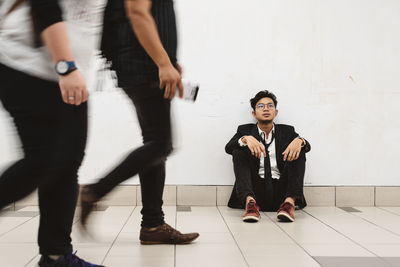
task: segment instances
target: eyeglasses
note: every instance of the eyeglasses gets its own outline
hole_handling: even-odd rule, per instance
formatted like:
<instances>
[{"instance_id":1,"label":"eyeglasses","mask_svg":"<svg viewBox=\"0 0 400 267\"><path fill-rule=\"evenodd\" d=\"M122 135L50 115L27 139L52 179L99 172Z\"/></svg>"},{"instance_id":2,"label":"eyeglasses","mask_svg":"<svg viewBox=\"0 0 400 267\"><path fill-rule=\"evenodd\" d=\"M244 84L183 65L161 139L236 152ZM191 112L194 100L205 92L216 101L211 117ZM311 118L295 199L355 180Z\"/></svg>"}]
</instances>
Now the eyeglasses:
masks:
<instances>
[{"instance_id":1,"label":"eyeglasses","mask_svg":"<svg viewBox=\"0 0 400 267\"><path fill-rule=\"evenodd\" d=\"M264 103L260 103L256 105L257 109L262 110L266 109L264 108L270 109L274 109L275 107L273 103L263 104Z\"/></svg>"}]
</instances>

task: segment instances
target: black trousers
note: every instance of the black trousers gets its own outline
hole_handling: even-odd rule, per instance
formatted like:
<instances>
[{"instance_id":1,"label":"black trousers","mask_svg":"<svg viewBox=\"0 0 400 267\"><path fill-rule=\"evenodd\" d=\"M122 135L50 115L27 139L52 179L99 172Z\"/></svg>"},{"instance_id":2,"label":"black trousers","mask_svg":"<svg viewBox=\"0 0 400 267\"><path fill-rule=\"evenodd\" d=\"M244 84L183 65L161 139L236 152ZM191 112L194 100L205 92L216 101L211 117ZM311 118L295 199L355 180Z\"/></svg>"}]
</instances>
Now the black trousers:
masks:
<instances>
[{"instance_id":1,"label":"black trousers","mask_svg":"<svg viewBox=\"0 0 400 267\"><path fill-rule=\"evenodd\" d=\"M228 205L235 208L244 208L247 195L248 196L252 196L263 211L277 211L281 203L288 197L292 197L296 198L296 204L301 208L305 207L306 204L303 193L303 187L305 168L305 153L302 152L297 160L290 162L285 162L283 170L281 173L280 179L272 179L273 193L273 203L267 203L266 192L266 184L265 179L260 177L258 173L258 159L251 155L249 149L244 148L233 151L233 162L235 177L236 178L235 183L234 190Z\"/></svg>"},{"instance_id":2,"label":"black trousers","mask_svg":"<svg viewBox=\"0 0 400 267\"><path fill-rule=\"evenodd\" d=\"M108 193L120 183L139 173L141 187L143 208L141 212L143 216L141 225L144 227L155 227L164 224L164 214L162 210L163 201L162 199L165 180L165 162L172 149L171 125L170 114L170 100L163 98L163 91L160 90L157 83L151 83L128 88L122 88L134 103L143 138L143 146L135 149L113 170L93 185L94 192L98 197L102 197Z\"/></svg>"},{"instance_id":3,"label":"black trousers","mask_svg":"<svg viewBox=\"0 0 400 267\"><path fill-rule=\"evenodd\" d=\"M0 177L0 209L26 196L37 188L39 193L40 221L38 240L41 254L48 255L66 254L72 252L71 240L70 236L78 192L77 173L83 159L87 132L87 103L78 106L74 106L63 103L58 84L27 75L0 64L0 100L12 118L22 145L24 155L22 159L14 163L3 172Z\"/></svg>"}]
</instances>

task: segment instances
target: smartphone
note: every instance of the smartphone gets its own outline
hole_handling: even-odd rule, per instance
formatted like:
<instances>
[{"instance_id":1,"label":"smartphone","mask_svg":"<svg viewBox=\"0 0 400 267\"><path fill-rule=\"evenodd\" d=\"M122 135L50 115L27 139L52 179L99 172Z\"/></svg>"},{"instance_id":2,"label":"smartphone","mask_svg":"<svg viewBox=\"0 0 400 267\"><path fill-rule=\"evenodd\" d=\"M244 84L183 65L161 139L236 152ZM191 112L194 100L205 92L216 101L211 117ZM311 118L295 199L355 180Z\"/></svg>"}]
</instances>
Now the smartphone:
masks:
<instances>
[{"instance_id":1,"label":"smartphone","mask_svg":"<svg viewBox=\"0 0 400 267\"><path fill-rule=\"evenodd\" d=\"M195 102L197 98L199 90L199 85L194 85L188 82L183 82L183 99L189 101L191 101ZM179 95L179 89L177 86L177 95Z\"/></svg>"}]
</instances>

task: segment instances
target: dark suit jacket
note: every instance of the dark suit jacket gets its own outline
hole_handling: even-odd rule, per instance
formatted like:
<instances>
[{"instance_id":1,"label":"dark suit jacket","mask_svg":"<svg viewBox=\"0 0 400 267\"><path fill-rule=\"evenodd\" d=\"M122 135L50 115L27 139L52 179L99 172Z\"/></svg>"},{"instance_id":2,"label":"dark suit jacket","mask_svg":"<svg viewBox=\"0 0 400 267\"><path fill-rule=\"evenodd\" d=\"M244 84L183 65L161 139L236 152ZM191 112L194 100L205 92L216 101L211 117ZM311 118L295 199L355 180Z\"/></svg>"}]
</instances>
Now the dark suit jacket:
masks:
<instances>
[{"instance_id":1,"label":"dark suit jacket","mask_svg":"<svg viewBox=\"0 0 400 267\"><path fill-rule=\"evenodd\" d=\"M287 147L295 138L299 136L295 131L294 127L289 125L279 124L275 124L275 145L277 165L281 175L284 171L285 166L287 162L283 160L283 156L282 154ZM226 153L231 154L236 149L249 149L246 147L241 147L238 142L243 136L250 135L261 141L261 137L259 134L257 124L245 124L239 126L236 133L227 144L225 148ZM235 208L244 208L244 205L236 197L235 188L232 193L231 198L229 201L228 206ZM253 166L255 166L255 170L257 174L260 167L260 161L257 157L252 157L253 162ZM309 152L311 149L310 143L306 140L306 145L302 149L302 153L305 158L305 153ZM299 206L305 206L305 199L304 203Z\"/></svg>"}]
</instances>

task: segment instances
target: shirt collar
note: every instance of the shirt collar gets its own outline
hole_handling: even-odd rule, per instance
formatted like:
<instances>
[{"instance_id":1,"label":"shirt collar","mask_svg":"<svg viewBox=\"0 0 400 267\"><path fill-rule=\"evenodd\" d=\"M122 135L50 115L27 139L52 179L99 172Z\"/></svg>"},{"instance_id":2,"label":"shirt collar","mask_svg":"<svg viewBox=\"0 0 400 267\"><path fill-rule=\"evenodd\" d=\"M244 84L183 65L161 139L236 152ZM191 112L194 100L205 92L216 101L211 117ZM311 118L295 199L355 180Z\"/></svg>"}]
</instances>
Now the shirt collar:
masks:
<instances>
[{"instance_id":1,"label":"shirt collar","mask_svg":"<svg viewBox=\"0 0 400 267\"><path fill-rule=\"evenodd\" d=\"M268 134L268 138L264 141L266 141L266 143L269 143L270 142L272 138L272 134L270 134L275 132L275 125L273 122L273 127L269 135ZM259 128L258 123L257 126L260 137L261 135L261 138L265 138L263 137L266 136L266 133Z\"/></svg>"}]
</instances>

